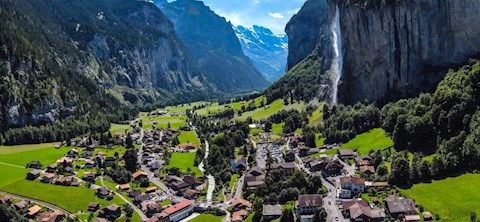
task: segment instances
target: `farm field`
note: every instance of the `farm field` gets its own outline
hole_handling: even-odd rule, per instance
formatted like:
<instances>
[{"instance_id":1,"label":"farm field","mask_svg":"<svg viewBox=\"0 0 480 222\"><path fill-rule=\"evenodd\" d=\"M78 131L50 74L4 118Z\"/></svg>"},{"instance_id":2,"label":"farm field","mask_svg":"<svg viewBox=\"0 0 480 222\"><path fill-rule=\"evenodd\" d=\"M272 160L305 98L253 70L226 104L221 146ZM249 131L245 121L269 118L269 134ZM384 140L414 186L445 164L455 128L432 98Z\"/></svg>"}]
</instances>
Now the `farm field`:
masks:
<instances>
[{"instance_id":1,"label":"farm field","mask_svg":"<svg viewBox=\"0 0 480 222\"><path fill-rule=\"evenodd\" d=\"M142 123L143 121L143 127L141 128L148 129L152 129L155 122L156 124L157 122L157 127L164 128L168 128L168 124L170 123L171 128L178 129L186 125L186 123L187 117L183 116L171 116L167 115L165 116L161 116L157 117L151 116L145 116L141 117Z\"/></svg>"},{"instance_id":2,"label":"farm field","mask_svg":"<svg viewBox=\"0 0 480 222\"><path fill-rule=\"evenodd\" d=\"M190 222L220 222L222 221L224 217L222 216L217 216L210 214L200 214L200 215L189 221Z\"/></svg>"},{"instance_id":3,"label":"farm field","mask_svg":"<svg viewBox=\"0 0 480 222\"><path fill-rule=\"evenodd\" d=\"M197 136L195 132L193 131L181 131L181 132L178 137L178 138L181 144L182 143L195 144L199 146L200 146L200 141Z\"/></svg>"},{"instance_id":4,"label":"farm field","mask_svg":"<svg viewBox=\"0 0 480 222\"><path fill-rule=\"evenodd\" d=\"M41 144L26 144L22 145L6 146L0 146L0 155L7 154L16 153L20 152L29 151L47 148L53 148L57 143L43 143Z\"/></svg>"},{"instance_id":5,"label":"farm field","mask_svg":"<svg viewBox=\"0 0 480 222\"><path fill-rule=\"evenodd\" d=\"M112 123L109 131L114 135L117 134L123 135L125 134L125 130L131 130L130 125L126 124L116 124Z\"/></svg>"},{"instance_id":6,"label":"farm field","mask_svg":"<svg viewBox=\"0 0 480 222\"><path fill-rule=\"evenodd\" d=\"M33 160L37 160L41 162L45 166L49 165L53 163L58 159L65 155L71 148L65 147L59 149L55 149L52 145L51 147L47 147L35 149L30 151L25 150L21 152L5 154L0 155L0 162L22 166L26 166L26 164Z\"/></svg>"},{"instance_id":7,"label":"farm field","mask_svg":"<svg viewBox=\"0 0 480 222\"><path fill-rule=\"evenodd\" d=\"M341 149L358 149L358 152L362 155L368 155L370 150L375 150L373 151L385 149L393 146L393 141L387 136L385 131L380 128L376 128L366 133L360 134L350 141L342 146Z\"/></svg>"},{"instance_id":8,"label":"farm field","mask_svg":"<svg viewBox=\"0 0 480 222\"><path fill-rule=\"evenodd\" d=\"M272 125L272 132L279 133L283 133L283 127L285 126L285 122L281 122L283 123L273 124Z\"/></svg>"},{"instance_id":9,"label":"farm field","mask_svg":"<svg viewBox=\"0 0 480 222\"><path fill-rule=\"evenodd\" d=\"M190 152L186 153L172 153L172 155L170 159L170 163L166 166L166 169L169 169L175 167L179 168L182 172L187 172L189 167L191 171L191 172L196 174L194 175L198 176L202 176L204 174L197 168L199 167L194 166L194 162L196 154L195 152Z\"/></svg>"},{"instance_id":10,"label":"farm field","mask_svg":"<svg viewBox=\"0 0 480 222\"><path fill-rule=\"evenodd\" d=\"M196 110L195 112L197 115L201 115L205 116L208 115L213 114L224 111L226 109L225 105L219 105L219 103L212 103L201 109Z\"/></svg>"},{"instance_id":11,"label":"farm field","mask_svg":"<svg viewBox=\"0 0 480 222\"><path fill-rule=\"evenodd\" d=\"M188 104L182 104L175 106L169 106L165 107L165 111L166 110L170 112L173 112L178 113L185 114L186 110L191 109L193 109L194 106L197 106L202 105L207 103L208 102L201 101L200 102L196 102Z\"/></svg>"},{"instance_id":12,"label":"farm field","mask_svg":"<svg viewBox=\"0 0 480 222\"><path fill-rule=\"evenodd\" d=\"M415 200L417 204L420 204L424 206L426 210L439 214L442 221L470 221L470 213L474 211L480 216L480 194L478 191L478 185L480 182L480 174L466 174L453 178L448 178L443 180L435 181L429 184L418 184L409 189L401 189L401 193Z\"/></svg>"},{"instance_id":13,"label":"farm field","mask_svg":"<svg viewBox=\"0 0 480 222\"><path fill-rule=\"evenodd\" d=\"M285 105L283 100L279 99L273 102L267 106L243 113L242 116L238 116L234 118L241 121L245 121L248 117L250 117L255 120L258 120L265 119L278 112L282 110L297 109L301 110L305 108L305 104L303 102L301 103L297 103L286 105Z\"/></svg>"}]
</instances>

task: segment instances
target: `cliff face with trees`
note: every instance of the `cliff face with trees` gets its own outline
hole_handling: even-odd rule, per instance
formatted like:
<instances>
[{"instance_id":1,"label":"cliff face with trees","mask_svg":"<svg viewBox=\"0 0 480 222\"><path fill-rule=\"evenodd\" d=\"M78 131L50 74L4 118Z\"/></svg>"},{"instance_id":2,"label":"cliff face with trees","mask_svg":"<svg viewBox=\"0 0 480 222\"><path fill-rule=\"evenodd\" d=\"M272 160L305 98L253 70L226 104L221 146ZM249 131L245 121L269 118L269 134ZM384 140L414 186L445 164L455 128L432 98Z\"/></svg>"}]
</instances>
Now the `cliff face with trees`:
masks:
<instances>
[{"instance_id":1,"label":"cliff face with trees","mask_svg":"<svg viewBox=\"0 0 480 222\"><path fill-rule=\"evenodd\" d=\"M307 71L308 75L322 75L326 77L308 78L317 80L311 90L320 90L328 97L331 91L329 87L329 71L332 59L331 28L332 19L336 12L337 3L339 8L344 58L343 75L339 90L339 97L341 102L352 104L365 99L372 101L389 101L418 94L419 92L433 90L435 86L444 76L448 68L463 64L480 53L480 18L477 14L480 9L480 0L420 0L386 1L344 0L338 1L308 0L297 15L293 17L286 29L289 39L289 54L288 65L289 71L282 81L287 83L274 85L270 90L272 92L290 84L288 80L302 72ZM307 100L314 96L322 98L322 92L306 94ZM299 89L293 86L284 91L294 95ZM304 66L310 64L316 67Z\"/></svg>"},{"instance_id":2,"label":"cliff face with trees","mask_svg":"<svg viewBox=\"0 0 480 222\"><path fill-rule=\"evenodd\" d=\"M0 2L0 93L0 132L29 125L49 127L27 130L40 139L31 142L45 141L44 133L56 134L47 138L65 139L66 135L83 133L89 130L89 126L83 125L92 123L91 129L102 130L108 126L108 121L116 121L128 118L135 112L133 107L174 98L181 100L200 98L215 91L196 68L175 32L172 24L153 4L141 1L103 0L82 0L78 1L44 0L6 0ZM72 129L62 133L62 129L67 121ZM16 130L17 137L23 134ZM5 135L13 135L5 131Z\"/></svg>"}]
</instances>

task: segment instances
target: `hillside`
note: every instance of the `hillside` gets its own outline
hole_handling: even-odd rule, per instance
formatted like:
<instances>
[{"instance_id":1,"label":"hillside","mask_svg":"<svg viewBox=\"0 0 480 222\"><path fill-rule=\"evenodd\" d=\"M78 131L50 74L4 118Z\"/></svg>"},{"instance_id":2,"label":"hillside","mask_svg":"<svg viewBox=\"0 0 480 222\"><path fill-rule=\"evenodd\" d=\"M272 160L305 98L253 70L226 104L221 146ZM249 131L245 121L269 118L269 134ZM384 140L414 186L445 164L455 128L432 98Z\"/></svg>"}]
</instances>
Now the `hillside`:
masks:
<instances>
[{"instance_id":1,"label":"hillside","mask_svg":"<svg viewBox=\"0 0 480 222\"><path fill-rule=\"evenodd\" d=\"M258 70L267 77L268 81L274 82L284 75L288 51L288 39L286 35L280 35L272 33L272 31L264 27L254 25L253 27L238 26L234 27L235 32L240 42L245 55L250 58L250 59Z\"/></svg>"},{"instance_id":2,"label":"hillside","mask_svg":"<svg viewBox=\"0 0 480 222\"><path fill-rule=\"evenodd\" d=\"M236 36L231 24L221 17L216 14L201 1L187 0L180 0L169 3L164 0L160 1L156 1L156 4L174 24L175 30L190 52L198 65L201 71L205 74L207 81L211 82L218 90L227 93L236 93L249 92L266 88L269 84L265 77L258 71L250 60L243 52L239 41Z\"/></svg>"},{"instance_id":3,"label":"hillside","mask_svg":"<svg viewBox=\"0 0 480 222\"><path fill-rule=\"evenodd\" d=\"M2 30L0 34L0 69L2 73L0 84L0 131L30 125L34 126L55 123L57 127L53 132L65 127L59 121L70 117L70 123L81 117L83 123L68 124L68 127L77 127L83 124L77 134L93 128L102 131L109 127L107 120L121 120L129 117L128 112L121 111L124 107L141 106L146 103L161 102L169 99L202 98L208 91L212 92L212 87L205 81L205 77L195 68L182 44L176 35L171 22L152 4L140 1L104 0L89 1L85 0L75 1L46 0L16 1L7 0L0 3L0 26ZM65 129L63 136L50 138L55 140L64 139L70 133L70 129ZM178 96L187 93L195 96L183 97ZM107 113L107 118L96 113ZM92 121L97 124L88 124L87 121ZM84 115L94 111L94 115ZM16 136L21 137L19 132L15 132Z\"/></svg>"}]
</instances>

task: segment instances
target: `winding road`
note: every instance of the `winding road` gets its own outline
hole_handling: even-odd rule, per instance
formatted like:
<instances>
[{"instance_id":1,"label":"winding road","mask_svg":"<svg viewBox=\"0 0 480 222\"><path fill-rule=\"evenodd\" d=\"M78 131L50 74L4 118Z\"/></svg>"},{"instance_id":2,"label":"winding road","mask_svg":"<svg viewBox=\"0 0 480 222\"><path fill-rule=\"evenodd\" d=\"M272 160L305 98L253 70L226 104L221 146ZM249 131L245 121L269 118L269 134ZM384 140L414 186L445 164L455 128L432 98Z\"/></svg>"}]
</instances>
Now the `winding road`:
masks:
<instances>
[{"instance_id":1,"label":"winding road","mask_svg":"<svg viewBox=\"0 0 480 222\"><path fill-rule=\"evenodd\" d=\"M35 204L43 206L53 211L57 210L61 211L65 214L71 217L72 213L64 209L52 204L42 201L31 198L26 197L22 196L7 192L1 191L0 190L0 194L4 195L8 195L16 199L18 199L28 201Z\"/></svg>"}]
</instances>

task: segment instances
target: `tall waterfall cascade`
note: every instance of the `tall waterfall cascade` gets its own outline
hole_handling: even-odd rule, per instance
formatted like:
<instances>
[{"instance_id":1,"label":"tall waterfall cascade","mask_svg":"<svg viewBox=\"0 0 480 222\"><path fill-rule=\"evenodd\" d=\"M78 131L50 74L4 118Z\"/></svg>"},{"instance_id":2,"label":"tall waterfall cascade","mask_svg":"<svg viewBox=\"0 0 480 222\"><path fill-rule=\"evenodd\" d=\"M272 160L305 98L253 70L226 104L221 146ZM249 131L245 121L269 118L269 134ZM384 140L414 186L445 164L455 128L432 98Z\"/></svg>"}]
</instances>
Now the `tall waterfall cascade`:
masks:
<instances>
[{"instance_id":1,"label":"tall waterfall cascade","mask_svg":"<svg viewBox=\"0 0 480 222\"><path fill-rule=\"evenodd\" d=\"M342 37L340 21L340 11L338 5L336 7L335 17L333 21L332 20L331 30L333 38L332 39L332 44L334 49L335 57L334 57L331 69L332 77L332 87L331 104L338 104L338 89L340 81L342 76L343 70L343 60L342 41Z\"/></svg>"}]
</instances>

